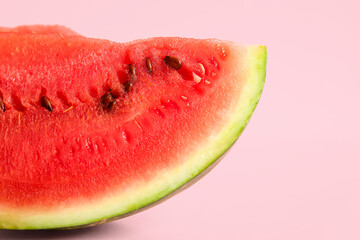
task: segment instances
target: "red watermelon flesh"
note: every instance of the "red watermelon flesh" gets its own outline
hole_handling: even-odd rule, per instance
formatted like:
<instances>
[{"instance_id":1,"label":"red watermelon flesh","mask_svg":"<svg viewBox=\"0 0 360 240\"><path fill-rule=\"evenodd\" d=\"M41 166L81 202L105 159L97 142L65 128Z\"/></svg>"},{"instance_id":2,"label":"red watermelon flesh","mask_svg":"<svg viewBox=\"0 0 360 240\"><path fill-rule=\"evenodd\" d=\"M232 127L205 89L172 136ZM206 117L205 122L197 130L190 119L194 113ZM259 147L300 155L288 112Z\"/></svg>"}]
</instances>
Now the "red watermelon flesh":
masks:
<instances>
[{"instance_id":1,"label":"red watermelon flesh","mask_svg":"<svg viewBox=\"0 0 360 240\"><path fill-rule=\"evenodd\" d=\"M154 202L174 191L200 173L210 165L230 147L245 126L259 99L265 76L266 50L261 46L241 45L212 39L202 40L179 38L155 38L127 43L116 43L105 40L85 38L68 29L57 26L26 26L13 29L0 28L0 106L4 110L0 114L0 198L0 228L23 229L63 228L90 224L127 214Z\"/></svg>"}]
</instances>

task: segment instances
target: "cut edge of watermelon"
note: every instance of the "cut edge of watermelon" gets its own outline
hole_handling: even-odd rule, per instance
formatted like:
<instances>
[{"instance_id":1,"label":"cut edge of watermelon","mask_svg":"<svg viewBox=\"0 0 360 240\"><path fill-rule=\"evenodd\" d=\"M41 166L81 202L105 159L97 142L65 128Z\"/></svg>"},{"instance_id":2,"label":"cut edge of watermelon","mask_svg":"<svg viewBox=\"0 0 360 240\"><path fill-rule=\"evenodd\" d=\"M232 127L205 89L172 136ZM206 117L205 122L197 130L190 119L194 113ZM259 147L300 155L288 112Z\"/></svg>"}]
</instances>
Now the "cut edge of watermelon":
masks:
<instances>
[{"instance_id":1,"label":"cut edge of watermelon","mask_svg":"<svg viewBox=\"0 0 360 240\"><path fill-rule=\"evenodd\" d=\"M84 200L84 204L79 204L71 207L61 206L54 212L48 211L41 213L35 210L2 209L6 211L0 211L0 228L9 229L42 229L65 228L75 228L83 226L92 226L100 223L130 215L150 206L171 194L179 191L186 185L194 181L194 177L200 175L213 165L227 151L240 135L247 124L260 98L265 80L267 55L266 46L250 45L246 47L246 57L242 61L247 64L248 69L246 83L243 87L239 95L239 99L234 100L234 106L229 108L230 120L223 127L219 134L211 136L204 141L200 147L189 157L186 163L169 171L169 169L160 173L157 178L145 184L138 183L131 188L125 193L118 195L115 193L111 196L107 196L99 203L98 201L92 205L88 200ZM244 54L243 50L239 51ZM238 66L235 62L234 66Z\"/></svg>"}]
</instances>

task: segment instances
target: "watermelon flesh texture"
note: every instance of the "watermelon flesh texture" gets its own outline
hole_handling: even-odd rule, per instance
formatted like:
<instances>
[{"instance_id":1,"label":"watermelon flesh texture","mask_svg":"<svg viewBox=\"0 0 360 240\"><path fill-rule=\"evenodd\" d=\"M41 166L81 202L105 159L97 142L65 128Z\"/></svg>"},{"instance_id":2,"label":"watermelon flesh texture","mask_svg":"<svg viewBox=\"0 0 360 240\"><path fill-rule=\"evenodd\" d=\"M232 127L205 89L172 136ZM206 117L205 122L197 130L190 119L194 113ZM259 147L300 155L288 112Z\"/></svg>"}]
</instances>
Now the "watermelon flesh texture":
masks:
<instances>
[{"instance_id":1,"label":"watermelon flesh texture","mask_svg":"<svg viewBox=\"0 0 360 240\"><path fill-rule=\"evenodd\" d=\"M247 123L259 99L265 79L266 47L255 45L243 45L211 39L201 40L178 38L156 38L125 43L120 43L83 37L66 28L44 26L26 26L14 29L0 28L0 95L5 111L0 113L0 135L2 142L0 149L0 228L11 229L44 229L86 226L128 215L163 198L176 190L208 168L234 143ZM174 56L182 63L178 71L164 62L165 56ZM52 111L42 105L41 99L45 95L52 105ZM112 96L113 107L104 107L104 96ZM151 63L151 72L146 64L146 57Z\"/></svg>"}]
</instances>

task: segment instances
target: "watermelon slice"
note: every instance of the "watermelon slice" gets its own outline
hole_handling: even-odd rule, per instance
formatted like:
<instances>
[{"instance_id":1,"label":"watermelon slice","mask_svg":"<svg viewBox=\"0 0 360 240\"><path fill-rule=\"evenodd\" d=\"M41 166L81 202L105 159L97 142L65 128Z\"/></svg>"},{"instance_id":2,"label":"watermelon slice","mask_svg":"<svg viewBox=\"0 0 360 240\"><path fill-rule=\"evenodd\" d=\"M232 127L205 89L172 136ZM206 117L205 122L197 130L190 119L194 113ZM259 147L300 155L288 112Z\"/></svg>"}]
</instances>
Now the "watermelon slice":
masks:
<instances>
[{"instance_id":1,"label":"watermelon slice","mask_svg":"<svg viewBox=\"0 0 360 240\"><path fill-rule=\"evenodd\" d=\"M0 229L48 229L90 226L132 214L175 193L208 171L236 140L246 125L260 97L265 77L266 47L256 45L244 45L211 39L201 40L178 38L155 38L127 43L120 43L83 37L66 28L55 26L27 26L14 29L0 28L0 134L2 141L0 148Z\"/></svg>"}]
</instances>

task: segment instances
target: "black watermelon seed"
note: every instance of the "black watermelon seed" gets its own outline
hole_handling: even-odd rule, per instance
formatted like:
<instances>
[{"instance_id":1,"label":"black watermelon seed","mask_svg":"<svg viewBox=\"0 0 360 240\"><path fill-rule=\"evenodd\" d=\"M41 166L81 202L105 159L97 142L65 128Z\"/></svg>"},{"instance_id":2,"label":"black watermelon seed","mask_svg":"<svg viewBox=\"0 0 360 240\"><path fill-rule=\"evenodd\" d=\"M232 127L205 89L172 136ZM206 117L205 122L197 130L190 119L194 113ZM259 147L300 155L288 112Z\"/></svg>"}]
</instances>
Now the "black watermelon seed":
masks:
<instances>
[{"instance_id":1,"label":"black watermelon seed","mask_svg":"<svg viewBox=\"0 0 360 240\"><path fill-rule=\"evenodd\" d=\"M170 67L176 70L180 69L181 67L181 63L179 59L173 56L167 56L164 58L164 62Z\"/></svg>"},{"instance_id":2,"label":"black watermelon seed","mask_svg":"<svg viewBox=\"0 0 360 240\"><path fill-rule=\"evenodd\" d=\"M133 82L127 81L123 83L124 87L124 89L127 93L128 92L132 89L133 85L132 83Z\"/></svg>"},{"instance_id":3,"label":"black watermelon seed","mask_svg":"<svg viewBox=\"0 0 360 240\"><path fill-rule=\"evenodd\" d=\"M5 105L1 97L0 100L0 108L4 113L5 111Z\"/></svg>"},{"instance_id":4,"label":"black watermelon seed","mask_svg":"<svg viewBox=\"0 0 360 240\"><path fill-rule=\"evenodd\" d=\"M115 99L114 101L110 102L108 106L108 109L111 111L115 108L116 104L116 103Z\"/></svg>"},{"instance_id":5,"label":"black watermelon seed","mask_svg":"<svg viewBox=\"0 0 360 240\"><path fill-rule=\"evenodd\" d=\"M107 93L102 96L100 102L101 100L101 104L104 110L109 108L115 101L110 93Z\"/></svg>"},{"instance_id":6,"label":"black watermelon seed","mask_svg":"<svg viewBox=\"0 0 360 240\"><path fill-rule=\"evenodd\" d=\"M129 64L129 71L130 75L135 75L135 68L133 64Z\"/></svg>"},{"instance_id":7,"label":"black watermelon seed","mask_svg":"<svg viewBox=\"0 0 360 240\"><path fill-rule=\"evenodd\" d=\"M147 57L145 63L146 61L146 66L150 74L152 74L152 67L150 59Z\"/></svg>"},{"instance_id":8,"label":"black watermelon seed","mask_svg":"<svg viewBox=\"0 0 360 240\"><path fill-rule=\"evenodd\" d=\"M41 99L41 105L48 110L51 111L53 110L50 100L45 96L42 96Z\"/></svg>"}]
</instances>

